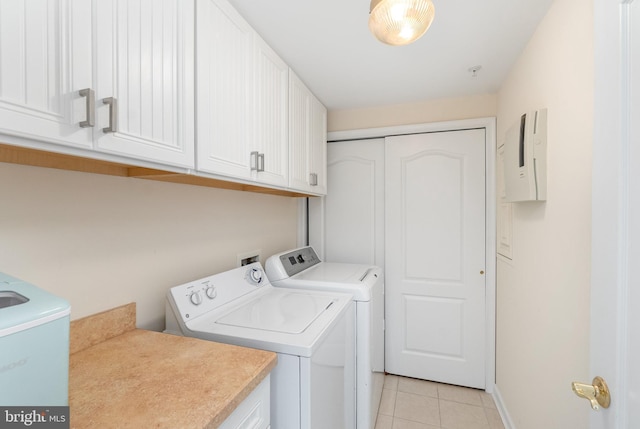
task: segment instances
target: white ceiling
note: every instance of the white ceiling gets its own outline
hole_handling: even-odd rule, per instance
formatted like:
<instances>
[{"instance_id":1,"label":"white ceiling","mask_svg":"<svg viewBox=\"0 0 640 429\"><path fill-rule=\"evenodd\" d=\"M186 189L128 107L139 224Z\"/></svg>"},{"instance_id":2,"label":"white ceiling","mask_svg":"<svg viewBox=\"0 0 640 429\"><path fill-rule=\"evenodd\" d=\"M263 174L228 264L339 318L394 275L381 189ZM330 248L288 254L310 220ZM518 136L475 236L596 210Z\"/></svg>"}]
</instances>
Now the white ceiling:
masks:
<instances>
[{"instance_id":1,"label":"white ceiling","mask_svg":"<svg viewBox=\"0 0 640 429\"><path fill-rule=\"evenodd\" d=\"M300 77L329 110L369 107L422 101L434 99L496 92L513 64L551 4L552 0L434 0L435 18L430 28L423 37L411 45L399 47L387 46L377 41L368 30L369 0L229 0L248 22ZM478 65L482 67L474 78L468 69Z\"/></svg>"}]
</instances>

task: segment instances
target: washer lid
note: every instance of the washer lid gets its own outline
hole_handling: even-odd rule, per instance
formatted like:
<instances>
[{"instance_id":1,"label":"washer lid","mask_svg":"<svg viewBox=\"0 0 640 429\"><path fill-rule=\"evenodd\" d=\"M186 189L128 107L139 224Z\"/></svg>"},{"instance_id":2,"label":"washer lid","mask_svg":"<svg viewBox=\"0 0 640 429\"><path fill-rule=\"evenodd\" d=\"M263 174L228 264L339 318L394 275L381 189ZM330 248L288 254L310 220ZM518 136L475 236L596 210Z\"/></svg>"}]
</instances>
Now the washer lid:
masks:
<instances>
[{"instance_id":1,"label":"washer lid","mask_svg":"<svg viewBox=\"0 0 640 429\"><path fill-rule=\"evenodd\" d=\"M226 325L250 328L268 331L297 334L305 331L314 321L318 317L334 303L335 299L331 297L300 292L294 292L282 289L275 289L270 292L252 300L217 320L215 323Z\"/></svg>"}]
</instances>

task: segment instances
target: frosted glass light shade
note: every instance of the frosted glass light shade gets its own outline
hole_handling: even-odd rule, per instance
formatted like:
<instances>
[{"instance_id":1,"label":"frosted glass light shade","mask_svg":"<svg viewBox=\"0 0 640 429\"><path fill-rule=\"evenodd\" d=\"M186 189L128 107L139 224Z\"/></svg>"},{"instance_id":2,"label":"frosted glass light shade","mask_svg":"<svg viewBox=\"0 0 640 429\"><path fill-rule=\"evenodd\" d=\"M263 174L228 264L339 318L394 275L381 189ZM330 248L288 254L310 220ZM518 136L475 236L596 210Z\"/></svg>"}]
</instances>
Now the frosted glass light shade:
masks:
<instances>
[{"instance_id":1,"label":"frosted glass light shade","mask_svg":"<svg viewBox=\"0 0 640 429\"><path fill-rule=\"evenodd\" d=\"M391 45L405 45L413 42L421 37L427 30L433 21L434 15L434 6L431 0L372 0L370 7L369 28L376 38L382 42Z\"/></svg>"}]
</instances>

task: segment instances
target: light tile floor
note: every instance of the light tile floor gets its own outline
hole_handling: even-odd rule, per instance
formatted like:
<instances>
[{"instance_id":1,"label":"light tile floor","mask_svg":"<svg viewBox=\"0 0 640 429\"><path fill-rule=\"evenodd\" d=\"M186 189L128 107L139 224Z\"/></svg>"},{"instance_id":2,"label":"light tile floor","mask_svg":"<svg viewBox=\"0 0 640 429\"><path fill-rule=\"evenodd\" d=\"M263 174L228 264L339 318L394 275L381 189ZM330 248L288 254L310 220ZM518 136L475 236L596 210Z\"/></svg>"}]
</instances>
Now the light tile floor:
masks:
<instances>
[{"instance_id":1,"label":"light tile floor","mask_svg":"<svg viewBox=\"0 0 640 429\"><path fill-rule=\"evenodd\" d=\"M505 429L492 397L484 391L386 374L384 388L375 429Z\"/></svg>"}]
</instances>

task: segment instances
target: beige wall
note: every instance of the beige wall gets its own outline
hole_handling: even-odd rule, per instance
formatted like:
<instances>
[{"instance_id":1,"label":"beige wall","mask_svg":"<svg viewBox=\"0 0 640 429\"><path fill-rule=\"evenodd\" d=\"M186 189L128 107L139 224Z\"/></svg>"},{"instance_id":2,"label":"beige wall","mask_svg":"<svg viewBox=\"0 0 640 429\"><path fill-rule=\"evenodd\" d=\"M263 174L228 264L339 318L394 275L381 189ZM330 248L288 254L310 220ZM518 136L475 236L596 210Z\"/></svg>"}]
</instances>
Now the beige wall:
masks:
<instances>
[{"instance_id":1,"label":"beige wall","mask_svg":"<svg viewBox=\"0 0 640 429\"><path fill-rule=\"evenodd\" d=\"M130 302L137 302L138 327L160 330L164 328L164 296L169 287L210 274L235 267L237 254L258 249L262 251L262 263L271 254L295 247L297 236L297 200L292 198L73 172L0 163L0 271L33 283L70 301L72 308L72 320Z\"/></svg>"},{"instance_id":2,"label":"beige wall","mask_svg":"<svg viewBox=\"0 0 640 429\"><path fill-rule=\"evenodd\" d=\"M339 131L427 123L497 116L497 98L495 94L486 94L464 97L441 99L409 104L385 106L362 109L328 111L328 131Z\"/></svg>"},{"instance_id":3,"label":"beige wall","mask_svg":"<svg viewBox=\"0 0 640 429\"><path fill-rule=\"evenodd\" d=\"M513 261L499 258L497 270L497 387L516 429L561 428L588 428L588 405L572 394L570 383L589 371L590 242L591 228L591 170L593 103L593 13L591 5L579 0L556 0L507 78L498 95L498 144L502 141L506 129L525 111L548 107L548 199L546 203L513 203Z\"/></svg>"}]
</instances>

